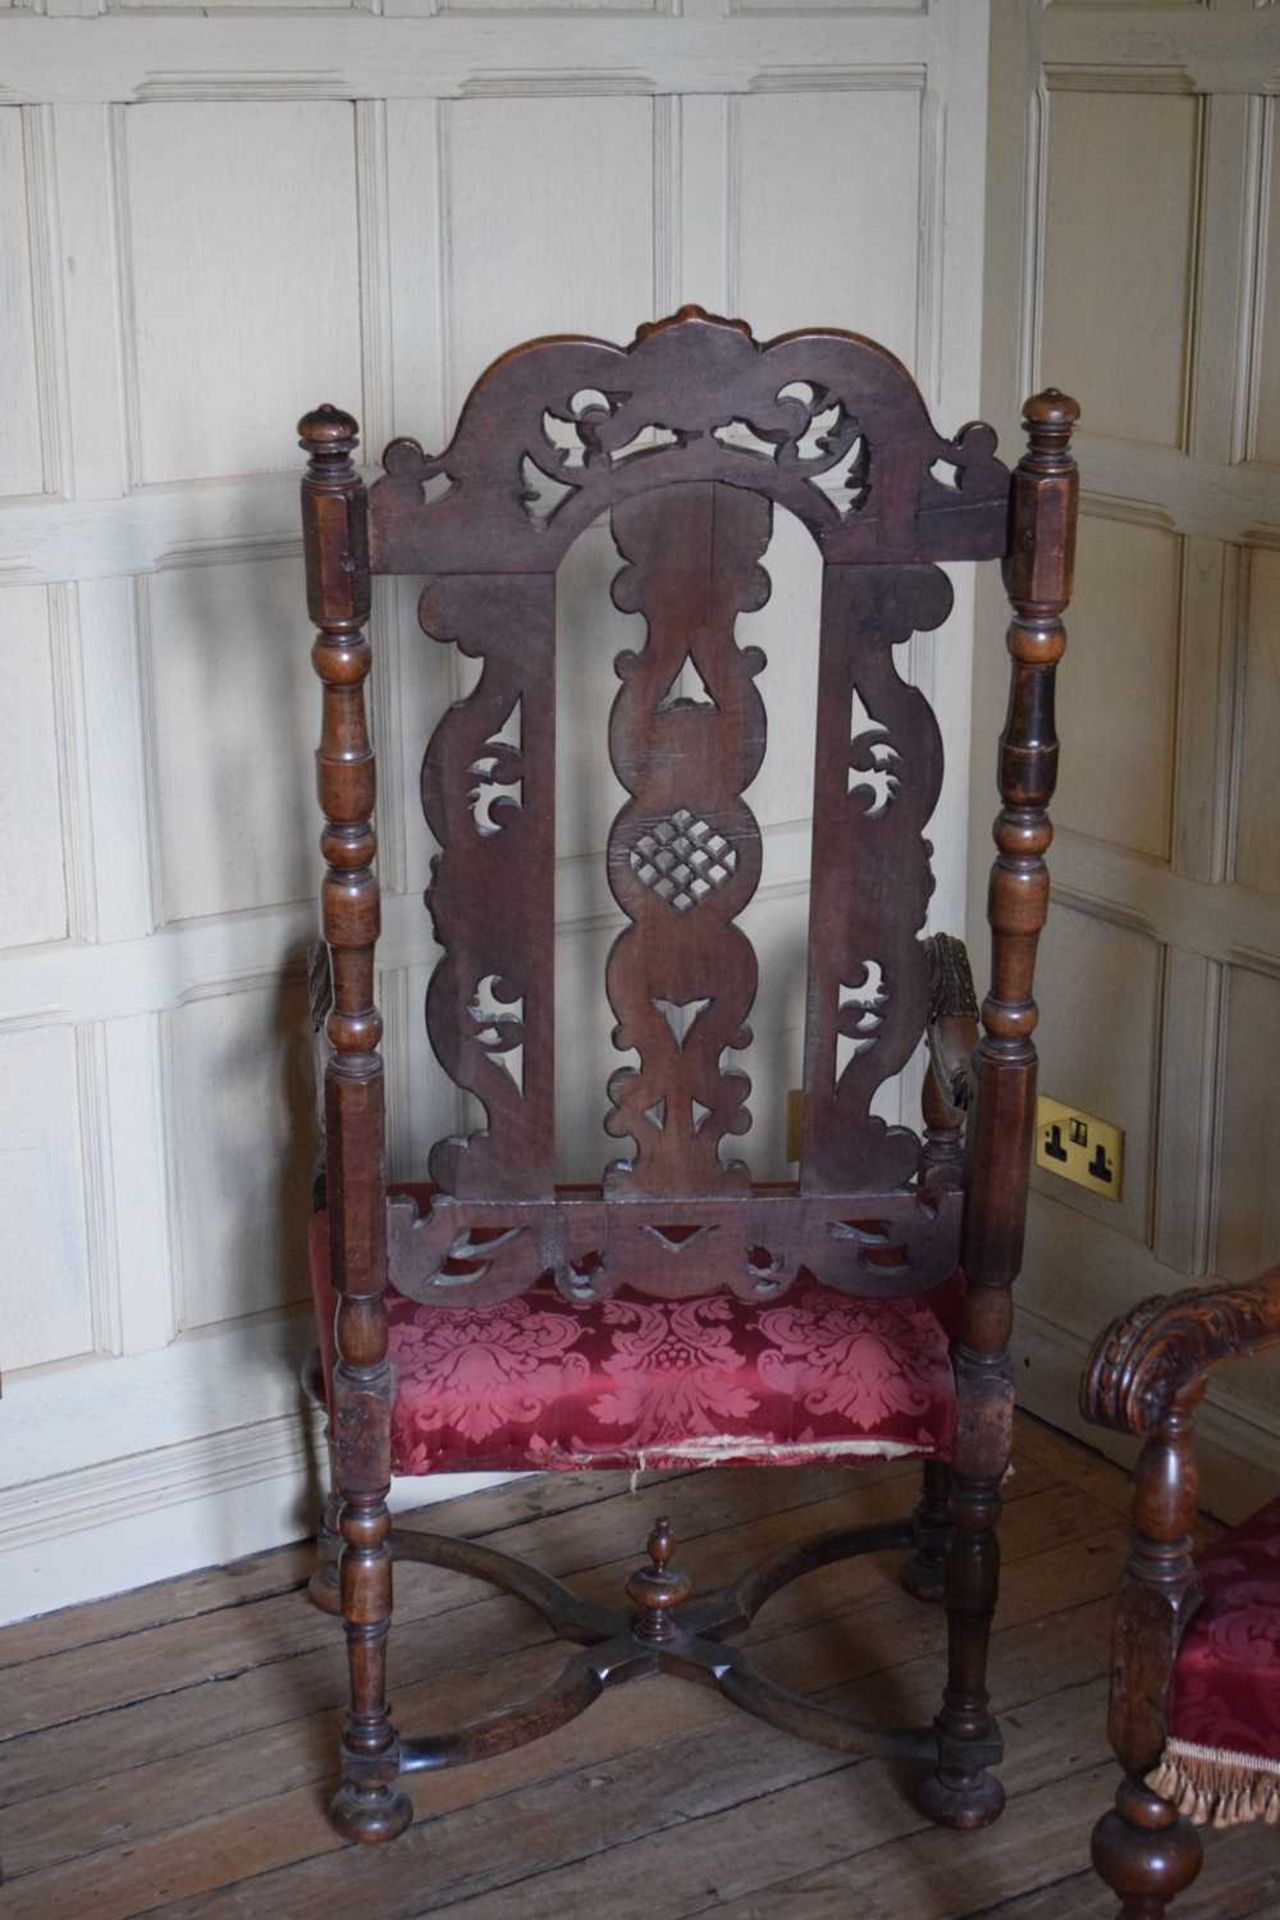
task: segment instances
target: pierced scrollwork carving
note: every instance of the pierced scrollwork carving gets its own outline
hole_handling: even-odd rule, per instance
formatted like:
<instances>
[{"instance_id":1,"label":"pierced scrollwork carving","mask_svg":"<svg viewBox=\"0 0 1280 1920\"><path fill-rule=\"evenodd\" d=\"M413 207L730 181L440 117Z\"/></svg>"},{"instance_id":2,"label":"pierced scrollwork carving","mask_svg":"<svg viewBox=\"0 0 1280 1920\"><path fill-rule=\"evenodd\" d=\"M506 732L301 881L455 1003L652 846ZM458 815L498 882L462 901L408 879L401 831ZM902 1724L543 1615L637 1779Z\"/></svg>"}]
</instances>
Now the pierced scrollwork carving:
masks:
<instances>
[{"instance_id":1,"label":"pierced scrollwork carving","mask_svg":"<svg viewBox=\"0 0 1280 1920\"><path fill-rule=\"evenodd\" d=\"M450 708L429 743L422 771L422 799L428 824L440 845L427 898L443 957L433 973L427 996L427 1029L437 1057L455 1083L473 1092L485 1108L488 1126L468 1138L439 1141L430 1160L432 1179L450 1192L525 1195L549 1192L553 1181L554 881L554 582L537 575L434 580L424 590L419 617L427 632L483 659L483 671L468 697Z\"/></svg>"},{"instance_id":2,"label":"pierced scrollwork carving","mask_svg":"<svg viewBox=\"0 0 1280 1920\"><path fill-rule=\"evenodd\" d=\"M917 1136L870 1119L869 1100L916 1044L928 1005L927 968L918 934L930 885L924 826L938 793L941 746L925 701L893 669L892 646L944 617L949 589L931 561L999 553L1005 544L1009 479L985 427L939 436L911 379L891 354L850 334L814 333L758 345L745 326L690 310L640 332L629 349L577 338L537 342L498 361L473 389L449 449L435 457L410 440L392 442L368 509L374 570L426 574L422 626L481 662L480 676L437 727L423 766L423 807L440 848L427 896L442 954L427 995L428 1033L446 1072L484 1106L485 1125L433 1149L431 1178L457 1200L549 1200L553 1193L555 568L574 538L606 510L625 562L613 596L648 621L644 648L621 655L609 750L628 798L609 835L609 882L629 921L608 962L617 1046L640 1057L610 1081L606 1131L634 1148L605 1171L602 1191L611 1200L751 1194L750 1172L724 1146L749 1128L748 1077L727 1064L748 1042L758 963L739 919L760 878L761 834L743 796L760 768L765 739L760 650L735 644L736 615L762 605L769 585L760 565L776 502L798 514L825 555L802 1192L821 1195L911 1188L921 1168ZM773 1285L786 1266L788 1241L762 1234L748 1246L747 1285ZM529 1239L489 1262L531 1258Z\"/></svg>"},{"instance_id":3,"label":"pierced scrollwork carving","mask_svg":"<svg viewBox=\"0 0 1280 1920\"><path fill-rule=\"evenodd\" d=\"M895 669L892 650L916 632L937 628L951 609L951 585L938 568L828 568L825 576L819 675L819 700L809 939L810 986L806 1040L805 1123L800 1182L806 1191L875 1191L907 1183L919 1169L919 1140L908 1127L888 1127L869 1111L876 1089L903 1066L920 1038L930 1006L929 958L919 936L933 884L925 828L938 799L942 773L941 736L929 704Z\"/></svg>"},{"instance_id":4,"label":"pierced scrollwork carving","mask_svg":"<svg viewBox=\"0 0 1280 1920\"><path fill-rule=\"evenodd\" d=\"M573 540L599 514L654 486L719 480L757 492L797 513L833 562L984 558L1005 550L1008 477L988 427L970 425L951 441L935 432L914 382L890 352L852 334L815 332L758 344L744 325L690 309L640 332L629 348L574 337L539 341L502 358L476 383L449 449L430 457L413 441L394 440L384 457L386 476L372 489L370 518L374 570L419 573L552 570Z\"/></svg>"},{"instance_id":5,"label":"pierced scrollwork carving","mask_svg":"<svg viewBox=\"0 0 1280 1920\"><path fill-rule=\"evenodd\" d=\"M1202 1375L1216 1364L1280 1342L1280 1267L1275 1267L1250 1284L1191 1289L1146 1299L1107 1326L1092 1348L1081 1383L1081 1410L1086 1418L1095 1423L1140 1436L1150 1433L1168 1416L1180 1396L1197 1385Z\"/></svg>"},{"instance_id":6,"label":"pierced scrollwork carving","mask_svg":"<svg viewBox=\"0 0 1280 1920\"><path fill-rule=\"evenodd\" d=\"M693 1199L635 1196L622 1202L580 1189L562 1189L550 1198L527 1201L462 1201L420 1189L392 1196L388 1209L390 1274L396 1291L422 1302L489 1304L522 1292L547 1273L565 1297L581 1303L606 1298L622 1287L661 1298L689 1298L723 1289L753 1302L778 1299L803 1272L838 1290L859 1295L899 1297L926 1292L954 1271L964 1197L958 1191L877 1196L873 1211L848 1196L808 1198L793 1192L768 1191Z\"/></svg>"}]
</instances>

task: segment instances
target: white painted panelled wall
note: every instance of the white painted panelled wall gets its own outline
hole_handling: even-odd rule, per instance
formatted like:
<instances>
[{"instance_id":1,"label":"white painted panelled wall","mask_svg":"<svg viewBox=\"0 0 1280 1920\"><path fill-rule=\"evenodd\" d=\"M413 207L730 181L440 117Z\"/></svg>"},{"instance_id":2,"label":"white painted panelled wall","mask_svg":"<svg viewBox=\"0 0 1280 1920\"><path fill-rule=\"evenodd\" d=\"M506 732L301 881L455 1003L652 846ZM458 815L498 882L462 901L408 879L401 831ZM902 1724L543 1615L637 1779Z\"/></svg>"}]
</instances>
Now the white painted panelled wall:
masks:
<instances>
[{"instance_id":1,"label":"white painted panelled wall","mask_svg":"<svg viewBox=\"0 0 1280 1920\"><path fill-rule=\"evenodd\" d=\"M1108 6L995 0L983 405L1007 432L1025 392L1051 379L1080 397L1082 497L1077 586L1059 684L1060 782L1054 806L1053 897L1038 979L1042 1090L1117 1122L1125 1131L1124 1191L1119 1205L1035 1171L1017 1323L1018 1388L1025 1402L1062 1426L1079 1426L1076 1385L1090 1344L1110 1317L1142 1299L1214 1275L1244 1281L1280 1259L1280 234L1280 8L1251 0ZM1280 1475L1280 1356L1219 1372L1200 1418L1203 1496L1214 1511L1235 1520L1273 1494ZM1006 673L994 648L976 653L974 739L1000 723ZM987 762L974 757L971 930L981 931ZM980 601L987 631L1000 611L984 581Z\"/></svg>"},{"instance_id":2,"label":"white painted panelled wall","mask_svg":"<svg viewBox=\"0 0 1280 1920\"><path fill-rule=\"evenodd\" d=\"M883 339L907 361L949 431L978 412L988 40L986 0L801 8L780 0L486 7L482 3L183 8L50 0L0 12L0 639L5 697L0 792L11 841L0 908L0 1618L14 1618L300 1536L313 1526L319 1460L295 1380L309 1337L303 1245L314 1142L304 969L318 868L311 760L319 720L298 542L296 417L323 399L357 412L370 461L394 430L441 445L470 382L503 347L539 331L582 330L617 338L687 299L748 317L761 335L808 323L847 325ZM617 796L604 751L613 655L631 636L606 599L613 553L595 533L565 563L559 837L562 1160L575 1173L601 1165L609 1032L602 964L614 928L601 855ZM417 802L417 769L428 728L458 687L449 653L416 631L412 582L376 590L373 633L392 1173L412 1174L457 1112L421 1030L432 943L421 901L430 849ZM774 542L775 599L751 624L770 656L771 756L750 797L767 833L764 881L749 920L765 969L753 1057L756 1169L780 1167L784 1093L799 1071L817 571L796 528ZM960 926L964 917L972 583L959 569L957 609L945 632L913 645L909 668L940 704L951 772L933 832L941 871L934 923Z\"/></svg>"}]
</instances>

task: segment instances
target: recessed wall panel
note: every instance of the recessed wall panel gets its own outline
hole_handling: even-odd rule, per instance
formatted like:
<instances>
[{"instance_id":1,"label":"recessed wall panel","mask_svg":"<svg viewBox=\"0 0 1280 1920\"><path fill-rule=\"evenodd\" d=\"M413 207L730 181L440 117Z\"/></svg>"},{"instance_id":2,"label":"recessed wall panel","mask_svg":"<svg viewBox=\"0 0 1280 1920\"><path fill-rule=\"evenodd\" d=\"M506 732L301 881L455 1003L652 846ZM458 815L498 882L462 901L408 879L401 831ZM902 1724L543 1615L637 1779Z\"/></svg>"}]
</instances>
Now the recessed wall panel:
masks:
<instances>
[{"instance_id":1,"label":"recessed wall panel","mask_svg":"<svg viewBox=\"0 0 1280 1920\"><path fill-rule=\"evenodd\" d=\"M358 241L353 106L343 101L208 102L133 105L124 111L138 479L150 483L296 467L300 460L294 428L299 415L325 399L361 411Z\"/></svg>"},{"instance_id":2,"label":"recessed wall panel","mask_svg":"<svg viewBox=\"0 0 1280 1920\"><path fill-rule=\"evenodd\" d=\"M180 1262L179 1322L187 1330L301 1300L307 1293L306 1237L312 1179L319 1142L315 1116L315 1073L304 979L295 977L222 994L210 991L168 1017L170 1118Z\"/></svg>"},{"instance_id":3,"label":"recessed wall panel","mask_svg":"<svg viewBox=\"0 0 1280 1920\"><path fill-rule=\"evenodd\" d=\"M7 1370L85 1354L94 1344L88 1265L74 1029L63 1025L0 1033L0 1215L5 1223L3 1256L0 1260L0 1368Z\"/></svg>"},{"instance_id":4,"label":"recessed wall panel","mask_svg":"<svg viewBox=\"0 0 1280 1920\"><path fill-rule=\"evenodd\" d=\"M1280 1094L1274 1066L1280 1055L1280 979L1240 967L1229 971L1225 1054L1221 1076L1222 1098L1220 1167L1214 1271L1231 1280L1246 1280L1275 1264L1280 1243Z\"/></svg>"},{"instance_id":5,"label":"recessed wall panel","mask_svg":"<svg viewBox=\"0 0 1280 1920\"><path fill-rule=\"evenodd\" d=\"M11 587L0 590L0 672L3 676L8 723L0 763L0 810L10 822L21 822L21 830L10 835L4 884L0 888L0 948L64 938L68 929L60 800L57 728L68 724L68 717L55 714L49 611L45 588Z\"/></svg>"},{"instance_id":6,"label":"recessed wall panel","mask_svg":"<svg viewBox=\"0 0 1280 1920\"><path fill-rule=\"evenodd\" d=\"M653 183L654 102L649 97L568 97L465 99L445 109L445 136L448 154L452 405L457 409L473 381L495 357L520 340L544 333L583 332L627 342L642 321L654 318Z\"/></svg>"},{"instance_id":7,"label":"recessed wall panel","mask_svg":"<svg viewBox=\"0 0 1280 1920\"><path fill-rule=\"evenodd\" d=\"M1265 221L1261 237L1261 280L1257 336L1254 343L1254 383L1251 458L1280 466L1280 141L1277 137L1276 103L1274 97L1265 101L1264 112L1266 118L1264 207Z\"/></svg>"},{"instance_id":8,"label":"recessed wall panel","mask_svg":"<svg viewBox=\"0 0 1280 1920\"><path fill-rule=\"evenodd\" d=\"M317 845L321 822L314 794L313 754L320 728L321 687L310 666L310 628L300 559L286 558L158 572L145 583L148 613L152 779L160 859L163 918L176 920L277 904L313 894L322 871Z\"/></svg>"},{"instance_id":9,"label":"recessed wall panel","mask_svg":"<svg viewBox=\"0 0 1280 1920\"><path fill-rule=\"evenodd\" d=\"M1179 645L1181 540L1164 528L1085 513L1080 522L1074 599L1067 615L1068 650L1057 678L1058 729L1062 742L1058 787L1052 810L1057 824L1159 859L1168 858L1171 817L1171 778Z\"/></svg>"},{"instance_id":10,"label":"recessed wall panel","mask_svg":"<svg viewBox=\"0 0 1280 1920\"><path fill-rule=\"evenodd\" d=\"M12 107L0 109L0 422L0 496L41 492L43 483L32 291L32 269L21 109Z\"/></svg>"},{"instance_id":11,"label":"recessed wall panel","mask_svg":"<svg viewBox=\"0 0 1280 1920\"><path fill-rule=\"evenodd\" d=\"M923 95L913 89L867 87L844 90L747 95L730 105L736 118L737 180L731 217L736 232L737 278L735 304L762 338L796 327L837 326L865 334L892 349L917 373L917 266L920 218L920 119Z\"/></svg>"},{"instance_id":12,"label":"recessed wall panel","mask_svg":"<svg viewBox=\"0 0 1280 1920\"><path fill-rule=\"evenodd\" d=\"M1040 944L1035 991L1042 1015L1035 1037L1040 1056L1039 1091L1117 1125L1125 1132L1123 1194L1119 1203L1102 1198L1037 1168L1031 1178L1038 1190L1146 1244L1149 1237L1150 1177L1154 1130L1155 1056L1161 963L1161 948L1141 933L1062 904L1053 905Z\"/></svg>"},{"instance_id":13,"label":"recessed wall panel","mask_svg":"<svg viewBox=\"0 0 1280 1920\"><path fill-rule=\"evenodd\" d=\"M1059 90L1050 93L1040 377L1080 398L1087 432L1171 447L1183 443L1199 136L1199 103L1187 95Z\"/></svg>"},{"instance_id":14,"label":"recessed wall panel","mask_svg":"<svg viewBox=\"0 0 1280 1920\"><path fill-rule=\"evenodd\" d=\"M1245 633L1243 698L1240 704L1242 735L1240 776L1237 807L1236 878L1243 885L1280 893L1280 781L1277 777L1277 759L1280 746L1280 552L1258 548L1249 555L1249 579Z\"/></svg>"}]
</instances>

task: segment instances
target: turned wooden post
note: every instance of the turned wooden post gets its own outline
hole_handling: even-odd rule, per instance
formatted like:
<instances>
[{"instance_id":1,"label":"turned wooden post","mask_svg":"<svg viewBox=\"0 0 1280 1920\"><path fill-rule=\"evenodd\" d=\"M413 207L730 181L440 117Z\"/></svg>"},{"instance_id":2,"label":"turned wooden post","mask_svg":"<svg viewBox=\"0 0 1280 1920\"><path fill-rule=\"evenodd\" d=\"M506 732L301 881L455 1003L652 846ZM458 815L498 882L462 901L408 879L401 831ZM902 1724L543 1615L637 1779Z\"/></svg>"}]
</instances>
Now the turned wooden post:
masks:
<instances>
[{"instance_id":1,"label":"turned wooden post","mask_svg":"<svg viewBox=\"0 0 1280 1920\"><path fill-rule=\"evenodd\" d=\"M1047 809L1055 787L1058 748L1054 719L1054 676L1066 644L1062 618L1071 593L1078 482L1068 443L1080 410L1074 401L1052 389L1030 399L1024 409L1029 445L1012 478L1010 544L1003 574L1013 613L1007 636L1012 663L1008 713L1000 744L999 778L1002 806L992 830L998 852L991 873L988 912L992 933L992 985L981 1009L982 1033L974 1058L976 1105L970 1120L970 1185L963 1258L967 1282L962 1331L954 1353L958 1392L958 1426L951 1485L952 1532L945 1575L950 1644L948 1678L939 1725L940 1768L925 1785L924 1810L944 1825L982 1826L999 1815L1004 1796L998 1780L966 1757L965 1746L989 1740L993 1731L986 1681L987 1650L997 1594L1000 1488L1011 1452L1013 1393L1008 1347L1012 1314L1011 1288L1021 1266L1036 1090L1034 971L1038 937L1046 918L1049 884L1044 856L1053 837Z\"/></svg>"},{"instance_id":2,"label":"turned wooden post","mask_svg":"<svg viewBox=\"0 0 1280 1920\"><path fill-rule=\"evenodd\" d=\"M1166 1739L1165 1707L1180 1637L1199 1592L1192 1550L1197 1488L1192 1412L1206 1385L1201 1378L1186 1389L1147 1439L1137 1467L1131 1545L1113 1625L1109 1738L1125 1774L1116 1795L1115 1807L1096 1824L1091 1851L1097 1871L1119 1896L1124 1920L1163 1920L1169 1901L1195 1881L1202 1863L1202 1844L1195 1828L1145 1782L1160 1760Z\"/></svg>"},{"instance_id":3,"label":"turned wooden post","mask_svg":"<svg viewBox=\"0 0 1280 1920\"><path fill-rule=\"evenodd\" d=\"M399 1748L385 1698L386 1641L392 1609L389 1511L391 1379L384 1291L387 1269L381 1020L374 1002L374 956L380 925L379 887L374 870L375 763L367 729L364 690L371 654L363 630L370 608L365 489L352 460L359 432L353 417L324 405L299 422L301 444L310 457L301 488L309 612L319 630L311 657L323 685L323 728L317 759L318 796L326 824L320 842L327 864L322 890L323 928L332 963L333 1003L325 1028L330 1047L325 1076L327 1179L332 1275L338 1296L331 1420L341 1534L340 1593L349 1653L350 1699L342 1740L343 1779L332 1808L335 1825L347 1838L368 1841L387 1839L409 1824L412 1803L395 1785Z\"/></svg>"}]
</instances>

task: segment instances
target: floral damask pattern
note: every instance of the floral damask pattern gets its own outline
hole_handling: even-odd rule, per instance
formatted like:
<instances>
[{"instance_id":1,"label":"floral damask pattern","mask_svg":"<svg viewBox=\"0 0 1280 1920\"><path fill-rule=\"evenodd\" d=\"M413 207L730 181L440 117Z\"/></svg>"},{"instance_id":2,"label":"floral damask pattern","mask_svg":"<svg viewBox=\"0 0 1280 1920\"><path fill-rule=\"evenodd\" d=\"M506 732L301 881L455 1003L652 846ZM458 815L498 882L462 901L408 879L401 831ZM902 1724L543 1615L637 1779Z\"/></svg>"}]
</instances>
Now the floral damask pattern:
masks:
<instances>
[{"instance_id":1,"label":"floral damask pattern","mask_svg":"<svg viewBox=\"0 0 1280 1920\"><path fill-rule=\"evenodd\" d=\"M401 1401L411 1406L430 1404L432 1421L456 1430L466 1442L482 1442L504 1428L536 1422L543 1409L561 1392L573 1390L588 1374L587 1360L573 1349L579 1330L562 1316L536 1309L527 1297L493 1306L437 1310L398 1321L395 1358Z\"/></svg>"},{"instance_id":2,"label":"floral damask pattern","mask_svg":"<svg viewBox=\"0 0 1280 1920\"><path fill-rule=\"evenodd\" d=\"M669 1302L622 1291L601 1303L571 1304L549 1284L489 1307L423 1305L389 1292L390 1356L397 1380L391 1431L395 1470L405 1474L482 1469L666 1466L757 1462L794 1463L863 1455L920 1454L948 1458L954 1429L954 1381L948 1349L962 1287L956 1278L927 1296L910 1300L851 1299L812 1283L779 1307L763 1308L723 1294ZM328 1283L326 1220L320 1215L312 1235L312 1273L326 1374L331 1362L334 1299Z\"/></svg>"},{"instance_id":3,"label":"floral damask pattern","mask_svg":"<svg viewBox=\"0 0 1280 1920\"><path fill-rule=\"evenodd\" d=\"M1170 1697L1168 1721L1170 1735L1185 1743L1280 1761L1280 1501L1276 1499L1202 1555L1197 1562L1205 1596L1181 1643Z\"/></svg>"},{"instance_id":4,"label":"floral damask pattern","mask_svg":"<svg viewBox=\"0 0 1280 1920\"><path fill-rule=\"evenodd\" d=\"M815 1287L784 1305L761 1313L762 1331L771 1343L759 1360L762 1378L779 1392L787 1393L818 1419L835 1414L853 1426L871 1429L898 1419L921 1419L928 1413L934 1388L934 1356L929 1342L921 1337L920 1313L913 1302L852 1299Z\"/></svg>"}]
</instances>

